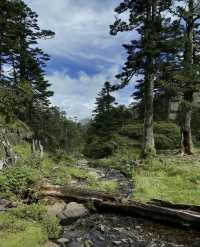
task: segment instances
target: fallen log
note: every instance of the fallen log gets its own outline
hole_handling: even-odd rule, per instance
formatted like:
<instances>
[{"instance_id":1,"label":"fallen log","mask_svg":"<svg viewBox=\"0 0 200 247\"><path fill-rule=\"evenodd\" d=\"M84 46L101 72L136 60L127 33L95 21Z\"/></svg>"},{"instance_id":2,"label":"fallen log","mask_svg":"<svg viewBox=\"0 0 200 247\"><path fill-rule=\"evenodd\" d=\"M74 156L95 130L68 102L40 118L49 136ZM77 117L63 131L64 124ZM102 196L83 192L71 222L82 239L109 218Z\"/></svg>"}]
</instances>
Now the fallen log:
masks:
<instances>
[{"instance_id":1,"label":"fallen log","mask_svg":"<svg viewBox=\"0 0 200 247\"><path fill-rule=\"evenodd\" d=\"M167 207L175 209L189 210L199 212L200 214L200 205L187 204L177 203L177 204L170 202L157 199L153 199L148 203L151 204L163 207Z\"/></svg>"},{"instance_id":2,"label":"fallen log","mask_svg":"<svg viewBox=\"0 0 200 247\"><path fill-rule=\"evenodd\" d=\"M194 210L195 206L191 207L191 205L183 205L183 206L166 202L157 201L158 205L155 204L155 199L153 203L143 203L127 200L123 198L116 194L107 193L88 190L84 190L79 188L75 188L54 186L47 186L41 188L38 196L43 197L48 196L61 198L68 202L73 201L84 203L92 203L93 207L98 211L110 213L114 213L126 215L131 216L137 216L154 220L164 223L172 224L177 226L181 226L193 228L200 230L200 217L199 206L196 207L199 210Z\"/></svg>"}]
</instances>

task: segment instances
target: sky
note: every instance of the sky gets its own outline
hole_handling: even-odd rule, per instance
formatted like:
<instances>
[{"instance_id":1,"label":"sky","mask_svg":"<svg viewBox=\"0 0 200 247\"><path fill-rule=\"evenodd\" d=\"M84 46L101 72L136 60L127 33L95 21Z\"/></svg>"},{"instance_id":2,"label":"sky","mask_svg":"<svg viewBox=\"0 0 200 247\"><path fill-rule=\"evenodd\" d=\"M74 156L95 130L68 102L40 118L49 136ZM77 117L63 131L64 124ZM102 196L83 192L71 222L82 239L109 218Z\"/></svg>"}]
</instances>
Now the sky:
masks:
<instances>
[{"instance_id":1,"label":"sky","mask_svg":"<svg viewBox=\"0 0 200 247\"><path fill-rule=\"evenodd\" d=\"M131 36L127 33L120 34L117 36L111 36L109 33L109 25L113 23L115 19L114 9L121 0L24 0L32 9L38 13L40 27L44 29L50 29L56 33L55 38L48 40L40 41L40 47L51 56L51 60L48 64L46 70L47 78L52 85L51 88L54 92L54 96L51 99L52 104L59 106L62 110L66 111L67 115L72 118L76 116L80 119L91 117L91 113L95 106L95 99L98 93L101 89L105 81L116 82L115 76L121 69L126 59L126 54L122 44L130 41ZM125 89L114 93L114 95L119 103L124 104L130 104L134 86L132 85Z\"/></svg>"}]
</instances>

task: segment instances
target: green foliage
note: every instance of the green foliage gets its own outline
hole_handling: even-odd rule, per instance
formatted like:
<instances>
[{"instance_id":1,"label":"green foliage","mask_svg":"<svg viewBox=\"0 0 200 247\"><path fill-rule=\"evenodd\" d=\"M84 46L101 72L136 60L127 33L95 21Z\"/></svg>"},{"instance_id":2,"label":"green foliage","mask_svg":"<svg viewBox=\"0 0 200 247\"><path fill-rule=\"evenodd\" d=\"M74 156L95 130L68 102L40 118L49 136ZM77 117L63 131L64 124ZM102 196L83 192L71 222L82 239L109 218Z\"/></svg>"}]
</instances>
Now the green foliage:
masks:
<instances>
[{"instance_id":1,"label":"green foliage","mask_svg":"<svg viewBox=\"0 0 200 247\"><path fill-rule=\"evenodd\" d=\"M152 199L159 199L164 200L171 201L175 203L200 204L200 178L198 175L200 172L200 168L198 160L185 159L178 157L173 158L167 157L162 158L164 159L154 159L146 161L143 165L140 165L140 167L136 168L133 174L133 178L135 186L135 190L133 196L134 200L144 201L148 201Z\"/></svg>"},{"instance_id":2,"label":"green foliage","mask_svg":"<svg viewBox=\"0 0 200 247\"><path fill-rule=\"evenodd\" d=\"M36 184L39 181L40 177L39 171L28 166L24 165L17 165L11 168L7 169L6 169L0 172L0 191L3 193L10 193L10 192L16 195L17 197L22 198L29 193Z\"/></svg>"},{"instance_id":3,"label":"green foliage","mask_svg":"<svg viewBox=\"0 0 200 247\"><path fill-rule=\"evenodd\" d=\"M139 123L135 122L137 123L134 123L123 126L119 132L120 134L128 137L134 139L138 140L142 140L143 134L143 124Z\"/></svg>"},{"instance_id":4,"label":"green foliage","mask_svg":"<svg viewBox=\"0 0 200 247\"><path fill-rule=\"evenodd\" d=\"M155 123L154 128L155 138L155 142L156 148L161 150L170 149L175 149L179 147L180 145L180 130L178 126L176 124L168 122L157 122L159 123Z\"/></svg>"},{"instance_id":5,"label":"green foliage","mask_svg":"<svg viewBox=\"0 0 200 247\"><path fill-rule=\"evenodd\" d=\"M1 86L1 92L5 91L7 97L1 97L0 107L0 111L9 119L14 116L27 121L31 121L32 108L34 108L36 104L48 104L48 97L52 96L52 92L49 89L50 84L45 80L43 68L50 57L42 51L38 46L38 40L52 37L54 33L48 30L41 30L38 24L38 15L27 6L24 1L11 1L5 0L0 2L0 8L5 10L1 13L0 24L1 28L0 35L2 37L0 50L1 56L0 58L1 62L1 67L10 66L12 73L9 73L9 77L1 68L0 80Z\"/></svg>"},{"instance_id":6,"label":"green foliage","mask_svg":"<svg viewBox=\"0 0 200 247\"><path fill-rule=\"evenodd\" d=\"M69 154L70 153L80 152L84 143L82 126L74 121L67 118L66 113L62 111L57 107L38 107L32 113L32 120L29 124L33 131L36 138L40 140L46 150L55 153L55 151L57 156L59 152L64 152Z\"/></svg>"},{"instance_id":7,"label":"green foliage","mask_svg":"<svg viewBox=\"0 0 200 247\"><path fill-rule=\"evenodd\" d=\"M118 146L116 142L111 140L106 140L99 138L95 138L90 144L86 144L84 152L85 155L91 158L93 158L97 159L112 155L117 148Z\"/></svg>"},{"instance_id":8,"label":"green foliage","mask_svg":"<svg viewBox=\"0 0 200 247\"><path fill-rule=\"evenodd\" d=\"M24 161L29 159L31 156L31 145L27 143L23 143L25 144L18 144L13 147L14 151L20 158L21 159Z\"/></svg>"},{"instance_id":9,"label":"green foliage","mask_svg":"<svg viewBox=\"0 0 200 247\"><path fill-rule=\"evenodd\" d=\"M159 150L172 149L176 149L180 144L180 130L178 126L174 123L170 122L157 122L154 124L155 144L157 149ZM127 136L132 139L139 140L141 144L142 143L143 133L143 124L139 123L134 123L136 124L130 124L123 126L121 130L120 129L120 134L123 135Z\"/></svg>"}]
</instances>

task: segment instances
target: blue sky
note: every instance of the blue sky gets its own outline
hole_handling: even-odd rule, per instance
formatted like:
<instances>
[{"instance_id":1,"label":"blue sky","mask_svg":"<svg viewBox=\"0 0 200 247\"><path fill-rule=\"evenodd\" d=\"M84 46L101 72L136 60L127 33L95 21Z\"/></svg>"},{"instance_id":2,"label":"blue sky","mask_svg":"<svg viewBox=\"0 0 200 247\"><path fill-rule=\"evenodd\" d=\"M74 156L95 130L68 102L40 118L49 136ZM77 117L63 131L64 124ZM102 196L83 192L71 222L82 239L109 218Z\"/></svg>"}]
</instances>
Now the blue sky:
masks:
<instances>
[{"instance_id":1,"label":"blue sky","mask_svg":"<svg viewBox=\"0 0 200 247\"><path fill-rule=\"evenodd\" d=\"M61 109L66 111L68 116L72 117L76 116L80 119L90 117L93 109L97 93L101 90L102 86L106 80L115 81L115 76L119 71L125 60L125 52L121 45L130 41L130 34L121 34L115 37L109 35L109 25L113 23L115 14L113 10L121 0L28 0L24 0L30 7L39 14L39 23L42 28L50 29L56 33L55 39L49 40L39 42L41 46L51 57L51 61L49 62L46 70L48 79L52 85L52 88L55 93L51 100L52 104L60 106ZM133 90L133 85L119 92L114 93L118 101L125 104L130 103L130 96Z\"/></svg>"}]
</instances>

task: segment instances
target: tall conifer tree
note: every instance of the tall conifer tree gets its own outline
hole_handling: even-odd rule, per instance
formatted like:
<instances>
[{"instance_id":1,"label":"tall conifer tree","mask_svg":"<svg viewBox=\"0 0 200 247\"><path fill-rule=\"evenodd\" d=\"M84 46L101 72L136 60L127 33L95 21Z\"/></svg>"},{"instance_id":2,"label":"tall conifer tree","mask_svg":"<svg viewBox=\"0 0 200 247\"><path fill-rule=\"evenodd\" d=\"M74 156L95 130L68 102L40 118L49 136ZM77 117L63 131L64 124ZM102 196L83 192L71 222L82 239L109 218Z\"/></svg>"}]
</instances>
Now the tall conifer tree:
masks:
<instances>
[{"instance_id":1,"label":"tall conifer tree","mask_svg":"<svg viewBox=\"0 0 200 247\"><path fill-rule=\"evenodd\" d=\"M148 0L143 1L139 0L134 1L130 0L124 0L115 10L118 14L127 13L129 14L129 21L124 21L118 18L111 27L111 34L115 35L119 32L133 31L135 38L131 43L124 46L128 54L127 62L126 62L122 73L116 77L121 80L120 88L125 86L130 82L134 75L141 77L138 81L140 90L140 94L145 105L144 128L143 157L144 156L155 154L155 149L153 129L153 109L154 89L154 85L159 76L159 68L160 60L162 60L166 48L164 42L165 33L164 26L168 22L167 19L163 18L162 13L171 5L171 1ZM138 35L134 32L137 31Z\"/></svg>"}]
</instances>

